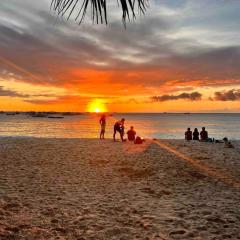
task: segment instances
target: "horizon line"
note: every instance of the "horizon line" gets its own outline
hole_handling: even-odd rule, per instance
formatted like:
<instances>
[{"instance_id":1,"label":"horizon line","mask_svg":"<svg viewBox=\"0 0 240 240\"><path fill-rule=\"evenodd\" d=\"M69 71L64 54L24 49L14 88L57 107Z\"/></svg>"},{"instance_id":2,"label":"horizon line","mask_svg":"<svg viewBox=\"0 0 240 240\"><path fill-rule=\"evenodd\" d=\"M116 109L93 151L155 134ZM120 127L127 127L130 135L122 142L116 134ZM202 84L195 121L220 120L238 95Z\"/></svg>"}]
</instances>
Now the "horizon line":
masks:
<instances>
[{"instance_id":1,"label":"horizon line","mask_svg":"<svg viewBox=\"0 0 240 240\"><path fill-rule=\"evenodd\" d=\"M165 112L167 111L161 112L97 112L79 111L43 111L29 110L25 111L19 110L0 110L0 114L9 113L29 113L33 112L38 113L57 113L55 114L62 113L75 113L90 114L94 114L98 115L103 114L187 114L185 115L190 114L240 114L240 110L239 112L201 112Z\"/></svg>"}]
</instances>

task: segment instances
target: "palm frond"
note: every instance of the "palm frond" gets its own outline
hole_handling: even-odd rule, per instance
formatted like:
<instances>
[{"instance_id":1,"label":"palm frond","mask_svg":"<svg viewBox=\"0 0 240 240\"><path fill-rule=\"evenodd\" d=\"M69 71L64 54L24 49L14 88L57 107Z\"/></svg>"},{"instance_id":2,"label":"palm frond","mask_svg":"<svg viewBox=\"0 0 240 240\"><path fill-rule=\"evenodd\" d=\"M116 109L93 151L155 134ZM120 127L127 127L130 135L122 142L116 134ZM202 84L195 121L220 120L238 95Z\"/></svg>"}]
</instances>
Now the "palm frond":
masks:
<instances>
[{"instance_id":1,"label":"palm frond","mask_svg":"<svg viewBox=\"0 0 240 240\"><path fill-rule=\"evenodd\" d=\"M51 5L51 9L53 9L57 14L61 16L66 16L68 20L75 12L76 14L74 20L77 21L81 24L85 18L88 8L91 7L91 17L93 22L98 24L99 23L104 24L102 23L108 24L107 13L107 1L111 0L52 0ZM122 19L125 26L126 22L126 19L130 20L130 14L134 20L136 17L135 12L138 7L139 12L144 14L146 10L148 0L117 0L122 10Z\"/></svg>"}]
</instances>

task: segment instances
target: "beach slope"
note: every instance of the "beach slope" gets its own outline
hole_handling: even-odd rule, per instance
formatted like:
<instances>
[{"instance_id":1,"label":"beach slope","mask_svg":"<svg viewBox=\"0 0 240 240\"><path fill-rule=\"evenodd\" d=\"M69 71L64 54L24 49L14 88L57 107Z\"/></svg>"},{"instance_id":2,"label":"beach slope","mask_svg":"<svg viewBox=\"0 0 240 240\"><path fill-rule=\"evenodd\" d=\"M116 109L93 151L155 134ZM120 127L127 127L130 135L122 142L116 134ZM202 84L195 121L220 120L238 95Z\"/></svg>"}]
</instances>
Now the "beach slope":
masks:
<instances>
[{"instance_id":1,"label":"beach slope","mask_svg":"<svg viewBox=\"0 0 240 240\"><path fill-rule=\"evenodd\" d=\"M190 142L175 140L148 141L141 145L116 142L109 140L100 141L96 139L48 139L28 138L24 139L4 138L0 140L0 239L93 239L117 239L121 240L142 239L240 239L240 142L234 142L235 149L227 149L221 144Z\"/></svg>"}]
</instances>

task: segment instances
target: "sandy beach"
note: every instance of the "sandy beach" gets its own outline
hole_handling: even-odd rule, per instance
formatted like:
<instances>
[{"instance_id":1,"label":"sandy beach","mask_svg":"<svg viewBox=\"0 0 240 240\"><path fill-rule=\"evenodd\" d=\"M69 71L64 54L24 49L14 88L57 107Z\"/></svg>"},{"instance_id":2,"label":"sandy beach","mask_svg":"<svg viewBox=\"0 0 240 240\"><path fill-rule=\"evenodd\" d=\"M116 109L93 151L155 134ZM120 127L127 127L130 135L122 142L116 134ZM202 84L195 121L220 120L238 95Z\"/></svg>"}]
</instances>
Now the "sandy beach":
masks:
<instances>
[{"instance_id":1,"label":"sandy beach","mask_svg":"<svg viewBox=\"0 0 240 240\"><path fill-rule=\"evenodd\" d=\"M240 239L240 141L233 141L234 149L227 149L220 143L185 142L184 140L170 140L148 141L141 145L136 145L129 143L114 142L110 140L86 139L1 138L0 146L0 239L74 239L89 240L114 239L118 240L145 239L153 240L162 239L198 239L209 240Z\"/></svg>"}]
</instances>

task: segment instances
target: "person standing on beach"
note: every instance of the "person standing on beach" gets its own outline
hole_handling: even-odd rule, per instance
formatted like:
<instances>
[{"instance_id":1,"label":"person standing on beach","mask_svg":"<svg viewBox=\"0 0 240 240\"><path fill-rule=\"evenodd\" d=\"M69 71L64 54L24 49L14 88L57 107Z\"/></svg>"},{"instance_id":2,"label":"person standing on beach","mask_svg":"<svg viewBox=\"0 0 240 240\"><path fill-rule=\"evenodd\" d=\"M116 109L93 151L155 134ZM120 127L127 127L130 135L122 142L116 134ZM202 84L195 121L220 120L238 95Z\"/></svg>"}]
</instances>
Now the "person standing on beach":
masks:
<instances>
[{"instance_id":1,"label":"person standing on beach","mask_svg":"<svg viewBox=\"0 0 240 240\"><path fill-rule=\"evenodd\" d=\"M185 133L185 139L188 141L192 140L192 131L190 129L189 127Z\"/></svg>"},{"instance_id":2,"label":"person standing on beach","mask_svg":"<svg viewBox=\"0 0 240 240\"><path fill-rule=\"evenodd\" d=\"M103 114L100 119L99 122L101 127L100 134L100 139L104 139L106 124L106 116Z\"/></svg>"},{"instance_id":3,"label":"person standing on beach","mask_svg":"<svg viewBox=\"0 0 240 240\"><path fill-rule=\"evenodd\" d=\"M124 141L123 137L124 133L124 124L125 120L123 117L121 120L116 122L114 125L114 129L113 140L116 141L115 136L117 132L119 132L121 139L122 143Z\"/></svg>"}]
</instances>

